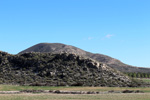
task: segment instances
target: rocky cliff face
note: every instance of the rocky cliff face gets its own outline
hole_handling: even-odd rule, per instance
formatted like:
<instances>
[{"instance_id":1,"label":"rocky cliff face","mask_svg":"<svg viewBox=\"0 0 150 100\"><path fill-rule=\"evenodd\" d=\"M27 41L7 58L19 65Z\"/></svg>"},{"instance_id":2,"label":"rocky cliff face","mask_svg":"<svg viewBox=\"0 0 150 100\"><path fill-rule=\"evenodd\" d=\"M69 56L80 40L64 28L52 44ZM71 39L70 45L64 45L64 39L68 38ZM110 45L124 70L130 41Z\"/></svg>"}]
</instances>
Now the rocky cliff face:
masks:
<instances>
[{"instance_id":1,"label":"rocky cliff face","mask_svg":"<svg viewBox=\"0 0 150 100\"><path fill-rule=\"evenodd\" d=\"M123 72L137 72L146 73L150 73L150 68L143 68L135 67L125 64L118 60L105 55L99 54L95 54L88 52L85 51L73 46L63 44L59 43L42 43L35 45L19 53L20 54L28 52L39 52L44 53L42 52L55 53L60 53L64 52L68 53L72 53L83 56L91 58L103 63L104 63L110 67L120 71Z\"/></svg>"},{"instance_id":2,"label":"rocky cliff face","mask_svg":"<svg viewBox=\"0 0 150 100\"><path fill-rule=\"evenodd\" d=\"M38 85L61 86L118 86L122 87L125 86L133 86L133 82L128 77L124 75L120 72L113 69L109 67L105 64L94 60L89 58L85 58L77 55L75 54L61 53L57 54L47 53L26 53L19 55L12 55L2 52L0 52L0 83L3 84L3 83L10 84L32 85Z\"/></svg>"}]
</instances>

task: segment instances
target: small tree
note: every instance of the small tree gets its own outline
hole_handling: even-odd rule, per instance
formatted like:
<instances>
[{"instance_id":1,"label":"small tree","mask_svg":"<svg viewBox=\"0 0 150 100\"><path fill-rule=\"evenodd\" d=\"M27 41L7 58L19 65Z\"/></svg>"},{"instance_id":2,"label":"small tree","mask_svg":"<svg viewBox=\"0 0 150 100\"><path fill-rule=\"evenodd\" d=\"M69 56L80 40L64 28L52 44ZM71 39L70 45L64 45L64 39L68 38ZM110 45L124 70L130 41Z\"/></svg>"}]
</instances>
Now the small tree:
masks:
<instances>
[{"instance_id":1,"label":"small tree","mask_svg":"<svg viewBox=\"0 0 150 100\"><path fill-rule=\"evenodd\" d=\"M141 77L140 73L137 73L137 78L141 78Z\"/></svg>"}]
</instances>

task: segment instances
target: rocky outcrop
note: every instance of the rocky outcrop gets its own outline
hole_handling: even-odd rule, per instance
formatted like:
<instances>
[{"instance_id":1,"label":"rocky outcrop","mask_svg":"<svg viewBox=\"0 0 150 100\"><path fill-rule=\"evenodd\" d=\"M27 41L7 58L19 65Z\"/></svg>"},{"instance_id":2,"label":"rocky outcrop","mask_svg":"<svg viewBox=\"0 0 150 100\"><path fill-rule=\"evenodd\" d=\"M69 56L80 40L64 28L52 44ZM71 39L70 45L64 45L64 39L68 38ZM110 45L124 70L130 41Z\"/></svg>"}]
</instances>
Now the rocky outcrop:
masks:
<instances>
[{"instance_id":1,"label":"rocky outcrop","mask_svg":"<svg viewBox=\"0 0 150 100\"><path fill-rule=\"evenodd\" d=\"M81 56L75 55L77 54L61 53L57 54L49 53L26 53L19 55L12 55L2 52L0 52L0 83L3 84L12 84L29 85L33 85L37 86L41 85L56 86L103 86L120 87L133 86L133 84L132 80L120 72L109 67L105 64L94 60L89 58L85 58Z\"/></svg>"}]
</instances>

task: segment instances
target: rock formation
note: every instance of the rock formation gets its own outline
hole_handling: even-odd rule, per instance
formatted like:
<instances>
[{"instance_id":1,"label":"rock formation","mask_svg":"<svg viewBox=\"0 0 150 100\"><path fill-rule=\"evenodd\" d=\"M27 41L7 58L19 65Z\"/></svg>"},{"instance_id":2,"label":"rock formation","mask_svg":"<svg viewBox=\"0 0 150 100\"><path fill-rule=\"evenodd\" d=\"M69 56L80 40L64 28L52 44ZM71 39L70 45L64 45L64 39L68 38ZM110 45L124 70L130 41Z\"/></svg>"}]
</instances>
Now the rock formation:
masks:
<instances>
[{"instance_id":1,"label":"rock formation","mask_svg":"<svg viewBox=\"0 0 150 100\"><path fill-rule=\"evenodd\" d=\"M75 54L65 53L56 53L58 54L51 53L26 53L19 55L11 55L7 53L4 52L0 52L0 83L3 84L9 84L30 85L38 85L59 86L116 86L118 87L133 86L133 84L132 80L125 75L120 72L109 67L105 64L94 60L90 58L86 58Z\"/></svg>"}]
</instances>

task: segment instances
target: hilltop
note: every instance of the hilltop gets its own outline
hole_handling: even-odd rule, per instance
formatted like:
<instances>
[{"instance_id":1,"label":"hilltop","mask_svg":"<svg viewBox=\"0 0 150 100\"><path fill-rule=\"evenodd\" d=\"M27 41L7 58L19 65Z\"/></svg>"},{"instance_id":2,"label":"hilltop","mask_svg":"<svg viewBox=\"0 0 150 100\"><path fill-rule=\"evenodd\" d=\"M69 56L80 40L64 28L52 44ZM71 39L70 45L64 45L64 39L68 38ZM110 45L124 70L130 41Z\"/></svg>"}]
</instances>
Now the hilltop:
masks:
<instances>
[{"instance_id":1,"label":"hilltop","mask_svg":"<svg viewBox=\"0 0 150 100\"><path fill-rule=\"evenodd\" d=\"M63 53L61 52L68 53L72 53L82 56L91 58L95 60L103 63L110 67L120 71L123 72L134 72L138 73L136 72L145 73L150 73L150 68L135 67L130 65L125 64L120 61L117 59L101 54L96 54L82 50L82 49L72 46L59 43L40 43L38 44L33 46L27 49L20 52L19 54L22 54L28 52L37 52L46 53L44 52L53 53Z\"/></svg>"}]
</instances>

